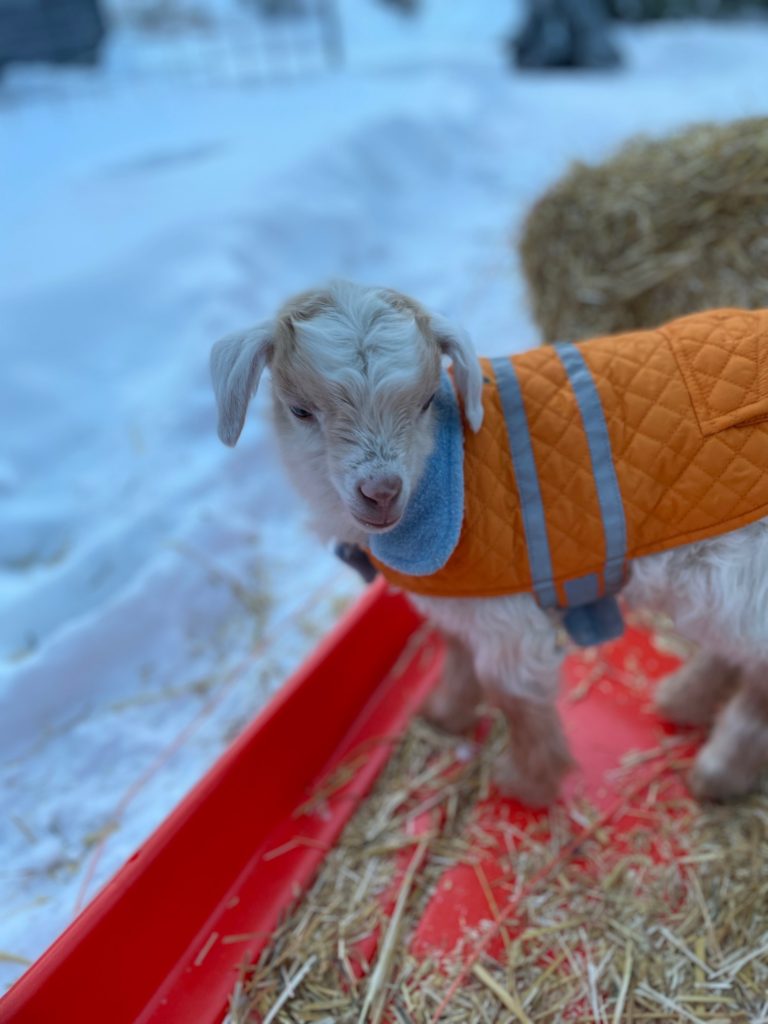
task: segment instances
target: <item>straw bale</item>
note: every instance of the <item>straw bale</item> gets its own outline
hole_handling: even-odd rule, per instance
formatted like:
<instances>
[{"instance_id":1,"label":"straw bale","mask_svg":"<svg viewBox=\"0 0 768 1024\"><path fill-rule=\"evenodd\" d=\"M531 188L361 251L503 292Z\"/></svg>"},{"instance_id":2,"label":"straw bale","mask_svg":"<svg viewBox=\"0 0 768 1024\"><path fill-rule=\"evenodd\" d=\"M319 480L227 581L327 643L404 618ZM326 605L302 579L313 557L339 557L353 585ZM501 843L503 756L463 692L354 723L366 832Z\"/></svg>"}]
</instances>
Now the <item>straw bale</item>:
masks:
<instances>
[{"instance_id":1,"label":"straw bale","mask_svg":"<svg viewBox=\"0 0 768 1024\"><path fill-rule=\"evenodd\" d=\"M534 204L524 223L519 248L533 314L545 341L569 340L657 325L677 316L709 308L728 307L758 308L768 306L768 118L751 118L724 124L702 123L661 139L636 138L623 146L613 157L593 166L578 162Z\"/></svg>"}]
</instances>

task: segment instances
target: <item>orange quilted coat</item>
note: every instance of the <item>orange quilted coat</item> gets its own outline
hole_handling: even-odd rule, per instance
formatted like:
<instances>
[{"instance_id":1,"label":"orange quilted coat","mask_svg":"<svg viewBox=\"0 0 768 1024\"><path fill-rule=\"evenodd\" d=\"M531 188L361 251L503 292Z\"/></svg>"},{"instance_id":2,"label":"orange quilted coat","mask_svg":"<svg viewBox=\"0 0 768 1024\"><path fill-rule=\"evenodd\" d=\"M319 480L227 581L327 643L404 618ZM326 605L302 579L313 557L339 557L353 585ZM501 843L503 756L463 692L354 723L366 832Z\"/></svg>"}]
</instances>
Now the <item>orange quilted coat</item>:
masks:
<instances>
[{"instance_id":1,"label":"orange quilted coat","mask_svg":"<svg viewBox=\"0 0 768 1024\"><path fill-rule=\"evenodd\" d=\"M598 338L575 345L538 348L510 359L483 360L485 419L478 434L463 429L463 507L460 531L443 564L426 574L401 571L387 563L386 544L372 537L372 560L392 583L416 594L438 596L494 596L532 590L545 607L566 608L594 601L621 588L631 559L723 533L768 515L768 311L751 312L727 309L687 316L659 329Z\"/></svg>"}]
</instances>

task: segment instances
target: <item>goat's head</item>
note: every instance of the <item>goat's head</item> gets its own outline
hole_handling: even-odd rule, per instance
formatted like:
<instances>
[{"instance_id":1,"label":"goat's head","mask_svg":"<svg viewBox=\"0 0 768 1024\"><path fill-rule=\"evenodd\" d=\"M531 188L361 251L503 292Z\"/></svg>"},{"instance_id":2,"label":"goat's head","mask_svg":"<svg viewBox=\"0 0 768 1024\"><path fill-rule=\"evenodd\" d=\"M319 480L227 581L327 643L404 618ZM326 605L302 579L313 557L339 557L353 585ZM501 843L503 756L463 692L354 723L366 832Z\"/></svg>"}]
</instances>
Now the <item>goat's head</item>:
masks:
<instances>
[{"instance_id":1,"label":"goat's head","mask_svg":"<svg viewBox=\"0 0 768 1024\"><path fill-rule=\"evenodd\" d=\"M405 296L393 291L335 281L329 287L301 294L282 307L275 320L220 340L212 350L211 367L219 414L219 436L224 443L234 446L242 430L248 405L266 365L271 370L276 421L283 450L293 467L302 466L325 473L351 522L368 534L392 529L401 518L433 445L432 400L439 386L442 354L452 358L456 382L471 429L478 430L482 421L482 375L468 337Z\"/></svg>"}]
</instances>

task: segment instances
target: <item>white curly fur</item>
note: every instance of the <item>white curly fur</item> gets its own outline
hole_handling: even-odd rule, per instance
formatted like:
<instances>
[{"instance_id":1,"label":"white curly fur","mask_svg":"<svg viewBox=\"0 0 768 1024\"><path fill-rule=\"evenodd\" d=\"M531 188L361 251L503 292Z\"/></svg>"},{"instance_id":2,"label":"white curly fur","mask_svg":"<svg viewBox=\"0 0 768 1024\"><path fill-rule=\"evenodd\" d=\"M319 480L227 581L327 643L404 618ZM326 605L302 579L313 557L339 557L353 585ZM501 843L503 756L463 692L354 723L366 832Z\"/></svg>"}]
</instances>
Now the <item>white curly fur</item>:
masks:
<instances>
[{"instance_id":1,"label":"white curly fur","mask_svg":"<svg viewBox=\"0 0 768 1024\"><path fill-rule=\"evenodd\" d=\"M318 533L358 544L372 531L359 518L385 515L360 496L360 482L395 474L402 482L402 494L386 509L386 519L401 515L421 473L432 444L432 416L426 402L437 387L441 354L453 359L459 389L473 429L479 429L482 416L480 372L468 337L405 296L389 290L338 282L290 300L272 321L216 344L211 359L220 417L220 437L233 445L243 426L248 401L266 364L272 368L274 422L286 465L309 504ZM718 719L693 773L692 784L700 795L724 798L748 791L768 759L768 526L765 520L719 537L634 561L625 594L628 604L669 614L681 634L700 646L702 654L662 686L659 706L677 721L699 722L714 715L724 699L738 693ZM456 654L453 664L461 685L449 679L430 700L429 711L446 724L468 721L479 695L499 706L507 718L513 743L498 776L506 790L535 805L551 802L571 761L553 706L564 652L557 615L542 611L529 594L487 599L411 598L418 608L471 654L469 659ZM312 415L298 420L290 407L307 409Z\"/></svg>"}]
</instances>

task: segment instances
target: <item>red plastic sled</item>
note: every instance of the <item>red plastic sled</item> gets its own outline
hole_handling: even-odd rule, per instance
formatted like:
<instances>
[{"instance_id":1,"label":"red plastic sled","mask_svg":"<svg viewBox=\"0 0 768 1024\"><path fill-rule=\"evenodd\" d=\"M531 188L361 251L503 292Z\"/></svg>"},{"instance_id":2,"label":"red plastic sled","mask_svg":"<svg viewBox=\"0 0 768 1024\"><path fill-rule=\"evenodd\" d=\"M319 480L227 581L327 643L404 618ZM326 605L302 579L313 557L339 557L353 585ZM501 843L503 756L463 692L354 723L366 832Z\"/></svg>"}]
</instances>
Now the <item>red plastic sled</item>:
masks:
<instances>
[{"instance_id":1,"label":"red plastic sled","mask_svg":"<svg viewBox=\"0 0 768 1024\"><path fill-rule=\"evenodd\" d=\"M1 1024L41 1024L53 1021L102 1022L106 1016L114 1024L218 1024L223 1018L240 966L253 960L266 943L280 915L306 885L388 757L392 744L437 678L442 648L403 597L376 583L264 711L68 929L0 1001ZM657 676L674 666L675 659L656 650L645 635L633 631L607 651L586 700L564 704L565 724L581 768L569 782L604 807L612 800L607 771L628 750L657 746L661 726L642 706L648 699L610 679L612 665L619 674L641 663L644 677ZM450 901L444 901L439 887L413 941L450 950L456 938L458 893L462 900L461 927L487 914L486 900L474 877L459 866L451 869ZM356 768L353 780L322 816L293 813L329 774L352 755ZM567 671L570 686L581 685L596 663L572 660ZM524 823L528 812L505 801L500 812L517 814ZM493 819L493 804L480 810Z\"/></svg>"}]
</instances>

